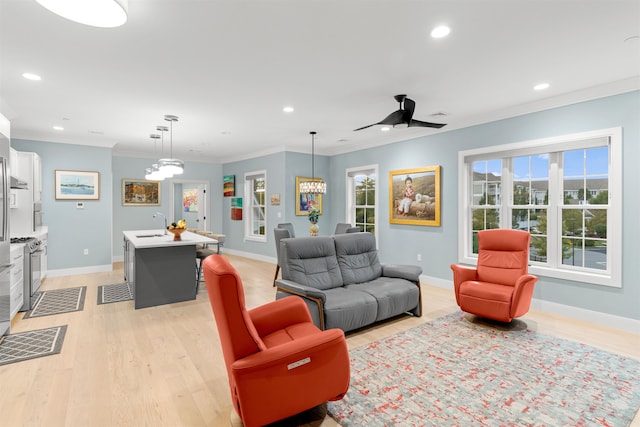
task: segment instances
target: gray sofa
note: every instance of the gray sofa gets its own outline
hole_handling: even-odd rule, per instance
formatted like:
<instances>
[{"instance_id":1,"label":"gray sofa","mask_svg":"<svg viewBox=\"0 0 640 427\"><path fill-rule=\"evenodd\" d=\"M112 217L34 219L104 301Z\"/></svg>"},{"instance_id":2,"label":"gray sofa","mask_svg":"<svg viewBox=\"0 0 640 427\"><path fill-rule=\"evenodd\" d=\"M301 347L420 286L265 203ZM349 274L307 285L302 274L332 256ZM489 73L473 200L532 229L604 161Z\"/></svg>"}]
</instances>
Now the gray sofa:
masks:
<instances>
[{"instance_id":1,"label":"gray sofa","mask_svg":"<svg viewBox=\"0 0 640 427\"><path fill-rule=\"evenodd\" d=\"M317 237L285 238L280 240L279 261L282 273L282 279L276 281L277 290L276 299L297 295L304 299L317 326L322 329L339 328L346 332L408 312L416 316L421 316L421 291L419 283L419 276L422 272L421 267L410 265L389 265L379 264L374 234L361 232Z\"/></svg>"}]
</instances>

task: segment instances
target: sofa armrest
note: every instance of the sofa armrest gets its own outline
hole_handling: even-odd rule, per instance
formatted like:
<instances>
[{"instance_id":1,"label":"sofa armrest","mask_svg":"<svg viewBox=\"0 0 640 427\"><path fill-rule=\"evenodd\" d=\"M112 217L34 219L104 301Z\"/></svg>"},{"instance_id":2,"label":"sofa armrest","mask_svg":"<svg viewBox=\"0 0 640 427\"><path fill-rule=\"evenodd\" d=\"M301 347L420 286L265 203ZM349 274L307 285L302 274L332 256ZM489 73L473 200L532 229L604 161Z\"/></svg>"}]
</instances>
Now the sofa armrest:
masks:
<instances>
[{"instance_id":1,"label":"sofa armrest","mask_svg":"<svg viewBox=\"0 0 640 427\"><path fill-rule=\"evenodd\" d=\"M305 323L311 323L312 319L307 306L301 298L297 297L281 299L269 302L248 311L250 317L259 335L264 336L278 330L284 329L292 324Z\"/></svg>"},{"instance_id":2,"label":"sofa armrest","mask_svg":"<svg viewBox=\"0 0 640 427\"><path fill-rule=\"evenodd\" d=\"M408 280L417 283L419 282L419 277L422 272L422 268L418 266L412 265L384 264L382 264L382 276L387 277L400 278Z\"/></svg>"},{"instance_id":3,"label":"sofa armrest","mask_svg":"<svg viewBox=\"0 0 640 427\"><path fill-rule=\"evenodd\" d=\"M281 280L276 280L276 285L280 291L314 299L320 299L323 303L326 302L326 297L325 293L321 290L294 282L287 280L279 279Z\"/></svg>"}]
</instances>

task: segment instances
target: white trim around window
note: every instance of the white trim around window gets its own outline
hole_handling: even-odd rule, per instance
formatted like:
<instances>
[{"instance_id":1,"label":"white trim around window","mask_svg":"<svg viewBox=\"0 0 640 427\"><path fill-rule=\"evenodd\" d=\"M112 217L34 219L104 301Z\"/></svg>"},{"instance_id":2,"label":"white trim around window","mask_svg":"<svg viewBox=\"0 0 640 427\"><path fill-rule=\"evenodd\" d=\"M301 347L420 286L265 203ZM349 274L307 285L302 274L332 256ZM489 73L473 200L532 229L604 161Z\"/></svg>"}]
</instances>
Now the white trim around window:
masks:
<instances>
[{"instance_id":1,"label":"white trim around window","mask_svg":"<svg viewBox=\"0 0 640 427\"><path fill-rule=\"evenodd\" d=\"M355 190L356 182L355 177L361 175L365 175L369 177L373 176L375 181L375 198L373 205L368 205L374 207L374 234L376 237L376 243L378 240L379 218L379 212L380 208L379 203L379 181L378 164L370 165L348 168L345 171L345 216L346 222L356 226L356 209Z\"/></svg>"},{"instance_id":2,"label":"white trim around window","mask_svg":"<svg viewBox=\"0 0 640 427\"><path fill-rule=\"evenodd\" d=\"M266 201L267 187L267 174L265 169L260 171L248 172L244 174L244 195L243 208L244 230L244 241L267 242L266 234L267 226L267 205ZM261 189L254 192L255 183L259 180L264 181Z\"/></svg>"},{"instance_id":3,"label":"white trim around window","mask_svg":"<svg viewBox=\"0 0 640 427\"><path fill-rule=\"evenodd\" d=\"M473 224L472 211L474 207L473 182L473 162L499 159L503 163L499 177L502 197L498 207L500 228L513 228L512 209L536 209L536 205L513 205L513 186L514 178L513 159L525 156L549 155L548 188L548 202L539 206L548 212L546 228L547 252L544 262L531 261L529 269L530 273L542 276L621 288L622 252L622 128L606 129L462 151L458 155L459 186L458 210L459 214L458 257L460 263L475 264L478 256L473 253ZM566 203L563 188L563 153L575 150L587 150L600 147L608 147L608 203L583 206ZM564 264L562 250L563 243L574 238L567 237L566 229L563 225L562 215L571 210L588 209L594 210L606 210L606 238L597 240L605 240L606 268L601 270ZM486 201L478 202L476 194L475 203L486 203Z\"/></svg>"}]
</instances>

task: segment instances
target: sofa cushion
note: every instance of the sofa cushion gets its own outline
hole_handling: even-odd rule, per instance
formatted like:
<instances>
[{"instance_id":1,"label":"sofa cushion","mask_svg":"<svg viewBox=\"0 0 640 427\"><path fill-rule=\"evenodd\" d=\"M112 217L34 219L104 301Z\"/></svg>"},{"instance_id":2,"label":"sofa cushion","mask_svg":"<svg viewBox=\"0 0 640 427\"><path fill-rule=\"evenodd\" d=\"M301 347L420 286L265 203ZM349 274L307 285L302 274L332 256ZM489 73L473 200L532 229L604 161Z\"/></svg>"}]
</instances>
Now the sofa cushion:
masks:
<instances>
[{"instance_id":1,"label":"sofa cushion","mask_svg":"<svg viewBox=\"0 0 640 427\"><path fill-rule=\"evenodd\" d=\"M344 285L368 282L381 276L382 272L382 268L378 259L374 235L370 233L350 233L332 236L335 242L335 249Z\"/></svg>"},{"instance_id":2,"label":"sofa cushion","mask_svg":"<svg viewBox=\"0 0 640 427\"><path fill-rule=\"evenodd\" d=\"M420 301L419 289L416 284L404 279L396 278L381 277L364 284L355 284L344 287L349 290L355 290L367 293L374 297L377 302L377 312L376 321L386 319L414 309Z\"/></svg>"},{"instance_id":3,"label":"sofa cushion","mask_svg":"<svg viewBox=\"0 0 640 427\"><path fill-rule=\"evenodd\" d=\"M325 323L325 329L338 328L347 331L357 329L372 323L376 320L378 309L378 304L375 298L368 293L357 289L349 289L345 287L340 287L326 291L326 299L324 307Z\"/></svg>"},{"instance_id":4,"label":"sofa cushion","mask_svg":"<svg viewBox=\"0 0 640 427\"><path fill-rule=\"evenodd\" d=\"M282 260L282 278L291 281L318 289L325 290L342 286L343 282L337 259L333 238L326 236L313 237L285 238L280 240L280 256Z\"/></svg>"}]
</instances>

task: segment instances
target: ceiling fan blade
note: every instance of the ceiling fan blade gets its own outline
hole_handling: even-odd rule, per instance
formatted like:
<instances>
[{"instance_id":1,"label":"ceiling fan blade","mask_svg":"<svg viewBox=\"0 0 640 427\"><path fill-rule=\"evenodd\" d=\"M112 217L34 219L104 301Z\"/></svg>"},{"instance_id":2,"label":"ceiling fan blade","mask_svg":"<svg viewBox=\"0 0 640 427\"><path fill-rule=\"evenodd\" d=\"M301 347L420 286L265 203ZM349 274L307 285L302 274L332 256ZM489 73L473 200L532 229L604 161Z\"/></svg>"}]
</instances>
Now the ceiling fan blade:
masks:
<instances>
[{"instance_id":1,"label":"ceiling fan blade","mask_svg":"<svg viewBox=\"0 0 640 427\"><path fill-rule=\"evenodd\" d=\"M403 118L405 111L403 110L397 110L389 115L379 122L353 130L356 131L364 129L377 125L385 125L394 126L402 123L406 123Z\"/></svg>"},{"instance_id":2,"label":"ceiling fan blade","mask_svg":"<svg viewBox=\"0 0 640 427\"><path fill-rule=\"evenodd\" d=\"M404 108L406 112L405 118L408 119L405 121L409 122L413 116L415 109L415 103L412 99L406 98L404 100Z\"/></svg>"},{"instance_id":3,"label":"ceiling fan blade","mask_svg":"<svg viewBox=\"0 0 640 427\"><path fill-rule=\"evenodd\" d=\"M426 122L413 119L409 121L409 127L424 127L437 128L441 128L447 124L436 123Z\"/></svg>"},{"instance_id":4,"label":"ceiling fan blade","mask_svg":"<svg viewBox=\"0 0 640 427\"><path fill-rule=\"evenodd\" d=\"M390 114L381 121L376 124L385 125L389 125L393 126L398 124L405 123L404 118L405 111L403 110L397 110Z\"/></svg>"},{"instance_id":5,"label":"ceiling fan blade","mask_svg":"<svg viewBox=\"0 0 640 427\"><path fill-rule=\"evenodd\" d=\"M353 130L356 131L362 130L376 125L379 123L376 123L369 125Z\"/></svg>"}]
</instances>

